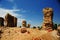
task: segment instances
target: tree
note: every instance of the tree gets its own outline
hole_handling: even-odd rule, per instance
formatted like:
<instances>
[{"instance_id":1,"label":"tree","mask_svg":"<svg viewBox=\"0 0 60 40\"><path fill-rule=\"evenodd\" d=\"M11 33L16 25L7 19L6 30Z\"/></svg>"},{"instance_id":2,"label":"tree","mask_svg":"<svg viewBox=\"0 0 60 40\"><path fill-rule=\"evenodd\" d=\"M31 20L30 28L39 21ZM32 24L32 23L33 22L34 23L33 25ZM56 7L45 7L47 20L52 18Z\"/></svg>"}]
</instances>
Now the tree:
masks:
<instances>
[{"instance_id":1,"label":"tree","mask_svg":"<svg viewBox=\"0 0 60 40\"><path fill-rule=\"evenodd\" d=\"M34 29L37 27L33 26Z\"/></svg>"},{"instance_id":2,"label":"tree","mask_svg":"<svg viewBox=\"0 0 60 40\"><path fill-rule=\"evenodd\" d=\"M57 30L57 24L54 24L52 28L53 30Z\"/></svg>"},{"instance_id":3,"label":"tree","mask_svg":"<svg viewBox=\"0 0 60 40\"><path fill-rule=\"evenodd\" d=\"M38 29L41 30L43 28L39 26L38 25Z\"/></svg>"},{"instance_id":4,"label":"tree","mask_svg":"<svg viewBox=\"0 0 60 40\"><path fill-rule=\"evenodd\" d=\"M21 26L20 27L21 29Z\"/></svg>"},{"instance_id":5,"label":"tree","mask_svg":"<svg viewBox=\"0 0 60 40\"><path fill-rule=\"evenodd\" d=\"M57 25L56 23L54 28L57 30Z\"/></svg>"}]
</instances>

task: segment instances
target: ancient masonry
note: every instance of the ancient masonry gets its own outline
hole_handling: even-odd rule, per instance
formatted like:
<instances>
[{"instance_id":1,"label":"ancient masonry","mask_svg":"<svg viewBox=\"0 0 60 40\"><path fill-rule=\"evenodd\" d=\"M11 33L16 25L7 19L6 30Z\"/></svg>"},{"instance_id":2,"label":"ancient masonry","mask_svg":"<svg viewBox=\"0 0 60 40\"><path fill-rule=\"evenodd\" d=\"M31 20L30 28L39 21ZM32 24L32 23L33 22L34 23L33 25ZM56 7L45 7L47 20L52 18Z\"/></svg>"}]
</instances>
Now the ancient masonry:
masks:
<instances>
[{"instance_id":1,"label":"ancient masonry","mask_svg":"<svg viewBox=\"0 0 60 40\"><path fill-rule=\"evenodd\" d=\"M23 20L22 23L22 27L26 27L27 24L25 20Z\"/></svg>"},{"instance_id":2,"label":"ancient masonry","mask_svg":"<svg viewBox=\"0 0 60 40\"><path fill-rule=\"evenodd\" d=\"M5 26L10 27L16 27L17 25L17 18L13 16L8 13L5 17Z\"/></svg>"},{"instance_id":3,"label":"ancient masonry","mask_svg":"<svg viewBox=\"0 0 60 40\"><path fill-rule=\"evenodd\" d=\"M44 22L43 20L43 26L42 24L43 29L48 28L52 28L53 26L53 12L52 8L44 8L43 11L44 17L43 18Z\"/></svg>"},{"instance_id":4,"label":"ancient masonry","mask_svg":"<svg viewBox=\"0 0 60 40\"><path fill-rule=\"evenodd\" d=\"M27 28L30 28L31 25L29 24L27 24Z\"/></svg>"},{"instance_id":5,"label":"ancient masonry","mask_svg":"<svg viewBox=\"0 0 60 40\"><path fill-rule=\"evenodd\" d=\"M4 26L4 18L0 17L0 26Z\"/></svg>"}]
</instances>

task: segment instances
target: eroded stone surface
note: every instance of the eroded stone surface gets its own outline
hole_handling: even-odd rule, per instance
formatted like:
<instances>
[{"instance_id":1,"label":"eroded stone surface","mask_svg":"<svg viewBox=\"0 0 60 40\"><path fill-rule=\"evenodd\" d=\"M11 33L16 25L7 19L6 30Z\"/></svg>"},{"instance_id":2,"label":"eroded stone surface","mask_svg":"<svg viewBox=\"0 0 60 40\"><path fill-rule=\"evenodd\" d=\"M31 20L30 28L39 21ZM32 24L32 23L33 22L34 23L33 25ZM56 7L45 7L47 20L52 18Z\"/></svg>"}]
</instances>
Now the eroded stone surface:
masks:
<instances>
[{"instance_id":1,"label":"eroded stone surface","mask_svg":"<svg viewBox=\"0 0 60 40\"><path fill-rule=\"evenodd\" d=\"M42 24L43 29L50 27L52 28L53 26L53 12L52 8L44 8L43 11L44 17L43 18L44 22L43 20L43 26Z\"/></svg>"}]
</instances>

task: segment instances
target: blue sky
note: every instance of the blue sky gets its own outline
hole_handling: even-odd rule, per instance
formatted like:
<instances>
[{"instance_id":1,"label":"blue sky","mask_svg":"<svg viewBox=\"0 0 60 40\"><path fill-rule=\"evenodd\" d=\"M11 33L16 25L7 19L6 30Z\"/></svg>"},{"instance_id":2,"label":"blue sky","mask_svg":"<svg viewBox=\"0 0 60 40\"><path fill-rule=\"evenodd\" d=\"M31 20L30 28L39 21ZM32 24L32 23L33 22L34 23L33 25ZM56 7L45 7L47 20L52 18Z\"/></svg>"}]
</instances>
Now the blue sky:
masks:
<instances>
[{"instance_id":1,"label":"blue sky","mask_svg":"<svg viewBox=\"0 0 60 40\"><path fill-rule=\"evenodd\" d=\"M18 19L18 26L20 26L22 21L22 20L26 20L27 22L28 23L29 23L33 26L41 26L41 25L43 22L43 13L42 12L43 8L48 7L53 8L54 12L54 18L53 16L54 23L55 23L59 24L60 22L60 17L59 19L60 15L60 4L59 0L49 0L51 1L47 0L0 0L0 16L3 17L5 16L7 12L14 16L16 16Z\"/></svg>"}]
</instances>

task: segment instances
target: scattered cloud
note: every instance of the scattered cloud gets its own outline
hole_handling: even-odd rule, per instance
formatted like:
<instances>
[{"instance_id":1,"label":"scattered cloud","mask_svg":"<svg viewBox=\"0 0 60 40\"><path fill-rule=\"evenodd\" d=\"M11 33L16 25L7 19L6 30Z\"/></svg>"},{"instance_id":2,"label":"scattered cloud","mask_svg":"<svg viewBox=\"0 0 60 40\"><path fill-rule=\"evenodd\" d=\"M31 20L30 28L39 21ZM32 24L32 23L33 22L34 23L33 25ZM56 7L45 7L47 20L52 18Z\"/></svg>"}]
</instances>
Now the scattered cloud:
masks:
<instances>
[{"instance_id":1,"label":"scattered cloud","mask_svg":"<svg viewBox=\"0 0 60 40\"><path fill-rule=\"evenodd\" d=\"M21 12L23 13L27 12L27 11L22 9Z\"/></svg>"},{"instance_id":2,"label":"scattered cloud","mask_svg":"<svg viewBox=\"0 0 60 40\"><path fill-rule=\"evenodd\" d=\"M18 26L22 26L22 21L26 19L20 18L18 18L18 24L17 22Z\"/></svg>"},{"instance_id":3,"label":"scattered cloud","mask_svg":"<svg viewBox=\"0 0 60 40\"><path fill-rule=\"evenodd\" d=\"M12 8L15 9L17 9L17 7L16 3L15 3Z\"/></svg>"},{"instance_id":4,"label":"scattered cloud","mask_svg":"<svg viewBox=\"0 0 60 40\"><path fill-rule=\"evenodd\" d=\"M33 21L30 20L29 19L27 23L29 24Z\"/></svg>"},{"instance_id":5,"label":"scattered cloud","mask_svg":"<svg viewBox=\"0 0 60 40\"><path fill-rule=\"evenodd\" d=\"M23 15L16 13L22 11L18 9L10 9L0 8L0 17L3 17L4 18L7 13L12 14L10 15L14 16L18 18L18 27L20 25L23 20L26 20L23 18L21 18L22 16Z\"/></svg>"},{"instance_id":6,"label":"scattered cloud","mask_svg":"<svg viewBox=\"0 0 60 40\"><path fill-rule=\"evenodd\" d=\"M16 13L16 12L21 10L17 9L10 9L0 8L0 17L4 17L7 13L10 13L12 15L17 17L18 16L22 16Z\"/></svg>"}]
</instances>

